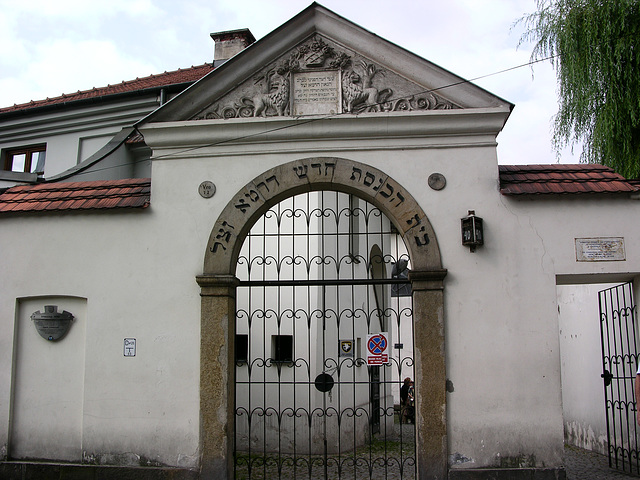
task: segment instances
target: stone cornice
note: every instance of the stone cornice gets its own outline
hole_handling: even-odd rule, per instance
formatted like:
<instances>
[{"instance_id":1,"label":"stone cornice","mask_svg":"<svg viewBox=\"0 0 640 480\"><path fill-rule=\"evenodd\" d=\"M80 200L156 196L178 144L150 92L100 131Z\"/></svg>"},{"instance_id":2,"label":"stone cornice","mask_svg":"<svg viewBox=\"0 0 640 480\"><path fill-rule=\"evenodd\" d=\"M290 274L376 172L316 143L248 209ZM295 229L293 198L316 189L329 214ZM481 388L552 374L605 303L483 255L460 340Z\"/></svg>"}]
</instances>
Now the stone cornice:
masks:
<instances>
[{"instance_id":1,"label":"stone cornice","mask_svg":"<svg viewBox=\"0 0 640 480\"><path fill-rule=\"evenodd\" d=\"M506 107L493 108L463 109L439 111L398 113L374 113L358 116L298 117L300 118L280 117L151 123L139 128L146 142L152 149L176 148L201 146L206 149L221 147L244 146L254 144L328 141L335 140L356 140L360 141L380 139L423 139L429 137L450 138L452 147L457 143L454 137L465 137L467 144L469 137L482 136L485 143L488 137L495 140L510 113L510 109Z\"/></svg>"}]
</instances>

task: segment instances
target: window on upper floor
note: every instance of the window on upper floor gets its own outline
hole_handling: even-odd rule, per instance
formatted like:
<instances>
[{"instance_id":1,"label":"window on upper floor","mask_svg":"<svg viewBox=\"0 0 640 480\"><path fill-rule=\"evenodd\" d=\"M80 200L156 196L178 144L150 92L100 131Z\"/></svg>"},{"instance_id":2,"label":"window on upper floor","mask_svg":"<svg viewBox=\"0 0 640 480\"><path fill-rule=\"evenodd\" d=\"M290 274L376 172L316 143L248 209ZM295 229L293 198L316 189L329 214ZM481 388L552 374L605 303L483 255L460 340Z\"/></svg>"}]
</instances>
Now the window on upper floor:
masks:
<instances>
[{"instance_id":1,"label":"window on upper floor","mask_svg":"<svg viewBox=\"0 0 640 480\"><path fill-rule=\"evenodd\" d=\"M7 171L23 173L34 173L43 174L46 154L46 145L34 145L36 146L23 147L8 149L3 152L4 162L4 170Z\"/></svg>"}]
</instances>

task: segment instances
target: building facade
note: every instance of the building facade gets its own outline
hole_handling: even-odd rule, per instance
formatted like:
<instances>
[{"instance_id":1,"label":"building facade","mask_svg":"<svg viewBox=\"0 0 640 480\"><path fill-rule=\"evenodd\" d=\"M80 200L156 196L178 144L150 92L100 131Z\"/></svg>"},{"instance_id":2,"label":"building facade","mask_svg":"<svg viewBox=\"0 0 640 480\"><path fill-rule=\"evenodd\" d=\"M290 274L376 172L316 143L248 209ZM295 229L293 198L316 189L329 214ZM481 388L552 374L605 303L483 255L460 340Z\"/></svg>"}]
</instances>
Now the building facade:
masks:
<instances>
[{"instance_id":1,"label":"building facade","mask_svg":"<svg viewBox=\"0 0 640 480\"><path fill-rule=\"evenodd\" d=\"M44 182L9 187L0 194L3 285L0 306L0 416L3 471L18 478L30 461L144 468L145 474L208 478L381 478L392 470L405 479L483 478L500 470L514 477L558 478L563 472L564 422L557 286L633 281L640 270L638 227L628 220L637 213L637 187L605 167L594 165L498 166L496 140L514 105L367 31L315 3L282 26L222 64L151 113L135 121L127 135L143 157L103 157ZM415 423L400 424L399 387L405 374L415 381ZM54 319L62 324L64 311L74 316L67 333L58 340L44 339L35 322ZM382 334L389 334L390 357L372 360ZM406 279L393 269L404 258L409 262ZM147 169L128 168L148 154ZM471 232L461 228L461 219L477 222ZM629 352L629 363L637 364L636 352ZM369 214L381 222L362 223Z\"/></svg>"}]
</instances>

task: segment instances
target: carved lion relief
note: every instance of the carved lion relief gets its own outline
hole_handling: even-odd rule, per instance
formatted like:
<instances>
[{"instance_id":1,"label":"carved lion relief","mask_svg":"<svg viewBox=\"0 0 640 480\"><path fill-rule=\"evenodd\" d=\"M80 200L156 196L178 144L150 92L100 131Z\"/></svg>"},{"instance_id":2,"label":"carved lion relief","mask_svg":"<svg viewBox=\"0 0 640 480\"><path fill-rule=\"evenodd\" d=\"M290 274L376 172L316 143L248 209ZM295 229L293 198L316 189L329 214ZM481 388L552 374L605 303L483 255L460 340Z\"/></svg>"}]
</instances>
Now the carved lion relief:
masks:
<instances>
[{"instance_id":1,"label":"carved lion relief","mask_svg":"<svg viewBox=\"0 0 640 480\"><path fill-rule=\"evenodd\" d=\"M319 108L302 114L360 114L370 112L447 109L460 107L417 85L401 76L374 63L354 52L348 52L337 44L331 45L317 34L310 40L300 45L283 58L264 68L250 80L243 82L237 88L194 116L193 120L249 117L292 116L301 114L290 105L304 97L307 102L318 102ZM296 74L308 75L310 71L316 72L336 81L311 83L304 81L293 82ZM322 103L329 97L337 102L331 107Z\"/></svg>"}]
</instances>

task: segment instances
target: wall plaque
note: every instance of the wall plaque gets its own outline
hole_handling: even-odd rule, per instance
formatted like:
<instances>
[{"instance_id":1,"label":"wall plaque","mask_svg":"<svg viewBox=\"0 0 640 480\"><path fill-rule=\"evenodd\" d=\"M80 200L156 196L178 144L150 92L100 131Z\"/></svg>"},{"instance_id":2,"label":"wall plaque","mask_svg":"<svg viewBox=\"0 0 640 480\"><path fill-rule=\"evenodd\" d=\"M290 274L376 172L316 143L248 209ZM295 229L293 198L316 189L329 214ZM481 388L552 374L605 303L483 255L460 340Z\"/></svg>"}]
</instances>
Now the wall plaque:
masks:
<instances>
[{"instance_id":1,"label":"wall plaque","mask_svg":"<svg viewBox=\"0 0 640 480\"><path fill-rule=\"evenodd\" d=\"M204 198L210 198L214 196L216 192L216 187L214 183L210 181L203 181L199 186L198 190L200 195Z\"/></svg>"},{"instance_id":2,"label":"wall plaque","mask_svg":"<svg viewBox=\"0 0 640 480\"><path fill-rule=\"evenodd\" d=\"M31 318L34 322L37 332L45 339L51 341L56 341L64 337L69 330L74 317L69 311L58 312L58 307L54 305L46 305L43 312L37 311L32 314Z\"/></svg>"},{"instance_id":3,"label":"wall plaque","mask_svg":"<svg viewBox=\"0 0 640 480\"><path fill-rule=\"evenodd\" d=\"M615 261L622 261L626 260L624 245L624 238L620 237L600 237L596 238L575 238L576 260L580 262Z\"/></svg>"},{"instance_id":4,"label":"wall plaque","mask_svg":"<svg viewBox=\"0 0 640 480\"><path fill-rule=\"evenodd\" d=\"M295 116L302 115L317 115L341 113L341 96L339 72L335 70L323 71L301 72L293 74L292 102L293 106L292 114Z\"/></svg>"},{"instance_id":5,"label":"wall plaque","mask_svg":"<svg viewBox=\"0 0 640 480\"><path fill-rule=\"evenodd\" d=\"M136 343L137 343L135 338L125 338L124 341L124 347L123 352L125 357L135 357L136 355Z\"/></svg>"}]
</instances>

